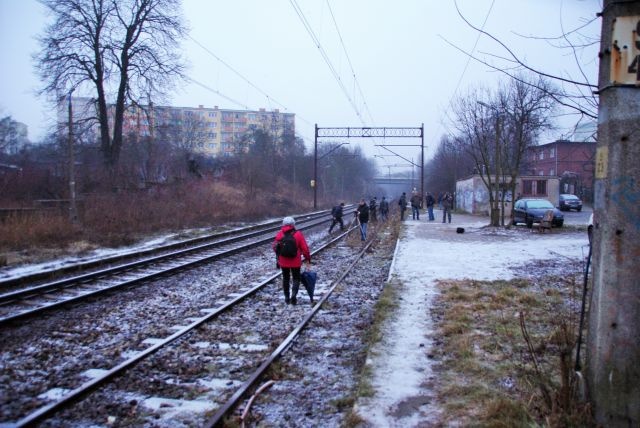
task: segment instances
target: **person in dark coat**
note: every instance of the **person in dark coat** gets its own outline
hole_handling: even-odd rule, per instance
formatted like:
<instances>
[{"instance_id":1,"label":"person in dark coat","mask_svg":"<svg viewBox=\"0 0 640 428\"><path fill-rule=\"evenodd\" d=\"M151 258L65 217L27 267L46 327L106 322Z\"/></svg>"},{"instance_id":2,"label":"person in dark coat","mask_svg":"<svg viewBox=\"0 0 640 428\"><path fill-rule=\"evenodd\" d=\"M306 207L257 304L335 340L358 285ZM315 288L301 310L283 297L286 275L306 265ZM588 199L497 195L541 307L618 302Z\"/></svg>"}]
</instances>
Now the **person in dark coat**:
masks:
<instances>
[{"instance_id":1,"label":"person in dark coat","mask_svg":"<svg viewBox=\"0 0 640 428\"><path fill-rule=\"evenodd\" d=\"M453 207L453 198L451 194L447 192L443 197L442 199L443 209L443 219L442 223L444 223L448 216L448 223L451 223L451 211Z\"/></svg>"},{"instance_id":2,"label":"person in dark coat","mask_svg":"<svg viewBox=\"0 0 640 428\"><path fill-rule=\"evenodd\" d=\"M426 204L428 213L428 217L429 221L434 221L435 219L433 211L435 203L435 199L431 193L427 192L426 200Z\"/></svg>"},{"instance_id":3,"label":"person in dark coat","mask_svg":"<svg viewBox=\"0 0 640 428\"><path fill-rule=\"evenodd\" d=\"M401 220L404 220L404 214L406 210L407 206L406 192L403 192L399 200L398 204L400 208Z\"/></svg>"},{"instance_id":4,"label":"person in dark coat","mask_svg":"<svg viewBox=\"0 0 640 428\"><path fill-rule=\"evenodd\" d=\"M360 225L361 237L361 242L366 240L367 227L369 219L369 208L365 200L366 199L361 199L360 203L357 208L356 213Z\"/></svg>"},{"instance_id":5,"label":"person in dark coat","mask_svg":"<svg viewBox=\"0 0 640 428\"><path fill-rule=\"evenodd\" d=\"M410 201L412 209L412 214L413 220L419 220L419 211L422 201L420 196L418 193L414 193L412 196Z\"/></svg>"},{"instance_id":6,"label":"person in dark coat","mask_svg":"<svg viewBox=\"0 0 640 428\"><path fill-rule=\"evenodd\" d=\"M377 197L373 197L370 201L369 205L370 217L371 221L373 222L377 222Z\"/></svg>"},{"instance_id":7,"label":"person in dark coat","mask_svg":"<svg viewBox=\"0 0 640 428\"><path fill-rule=\"evenodd\" d=\"M388 218L389 208L389 204L385 197L383 196L381 201L380 204L379 208L381 216L381 219L384 223Z\"/></svg>"},{"instance_id":8,"label":"person in dark coat","mask_svg":"<svg viewBox=\"0 0 640 428\"><path fill-rule=\"evenodd\" d=\"M342 202L338 205L333 207L332 212L332 216L333 218L332 223L329 229L329 234L331 234L332 230L336 224L340 224L340 230L344 232L343 213L344 202Z\"/></svg>"},{"instance_id":9,"label":"person in dark coat","mask_svg":"<svg viewBox=\"0 0 640 428\"><path fill-rule=\"evenodd\" d=\"M310 251L302 232L295 229L295 220L288 216L283 219L283 225L280 231L278 232L272 245L273 250L276 252L278 264L282 271L283 285L283 290L286 304L290 303L295 305L297 302L297 294L299 289L301 274L302 256L308 268L311 261ZM293 257L286 257L279 254L280 243L284 237L286 233L292 231L297 247L297 254ZM290 296L290 282L292 276L293 278L293 285Z\"/></svg>"}]
</instances>

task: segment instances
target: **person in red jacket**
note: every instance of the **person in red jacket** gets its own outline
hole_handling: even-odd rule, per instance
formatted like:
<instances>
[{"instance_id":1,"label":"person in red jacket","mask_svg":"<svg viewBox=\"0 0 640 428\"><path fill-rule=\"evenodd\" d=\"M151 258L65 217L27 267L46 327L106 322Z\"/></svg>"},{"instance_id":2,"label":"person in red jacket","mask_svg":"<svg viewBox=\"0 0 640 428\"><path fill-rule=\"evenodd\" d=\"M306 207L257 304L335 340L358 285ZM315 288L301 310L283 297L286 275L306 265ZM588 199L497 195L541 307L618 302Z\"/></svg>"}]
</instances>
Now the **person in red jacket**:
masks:
<instances>
[{"instance_id":1,"label":"person in red jacket","mask_svg":"<svg viewBox=\"0 0 640 428\"><path fill-rule=\"evenodd\" d=\"M310 251L302 232L295 229L295 220L288 216L283 219L283 226L276 236L272 246L277 255L278 266L282 269L283 287L286 305L290 303L295 305L297 302L297 295L300 283L300 271L302 264L301 256L309 266L311 259ZM292 276L293 278L293 284L290 296L290 282Z\"/></svg>"}]
</instances>

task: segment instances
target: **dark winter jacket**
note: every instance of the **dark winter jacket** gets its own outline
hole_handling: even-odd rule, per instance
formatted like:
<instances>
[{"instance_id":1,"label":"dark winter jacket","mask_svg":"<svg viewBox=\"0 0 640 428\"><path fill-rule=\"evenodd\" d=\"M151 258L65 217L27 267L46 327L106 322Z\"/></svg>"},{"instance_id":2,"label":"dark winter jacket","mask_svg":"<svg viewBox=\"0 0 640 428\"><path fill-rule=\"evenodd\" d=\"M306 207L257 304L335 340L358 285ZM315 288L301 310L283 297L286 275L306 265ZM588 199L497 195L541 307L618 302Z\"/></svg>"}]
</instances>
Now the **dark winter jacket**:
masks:
<instances>
[{"instance_id":1,"label":"dark winter jacket","mask_svg":"<svg viewBox=\"0 0 640 428\"><path fill-rule=\"evenodd\" d=\"M296 230L293 235L296 241L297 249L298 251L296 256L292 258L285 257L278 255L278 263L280 267L289 268L298 268L302 266L301 256L303 256L305 261L311 261L311 258L309 249L305 239L301 231ZM296 228L291 225L284 225L277 234L272 245L274 252L277 251L278 243L283 238L285 233L290 230Z\"/></svg>"},{"instance_id":2,"label":"dark winter jacket","mask_svg":"<svg viewBox=\"0 0 640 428\"><path fill-rule=\"evenodd\" d=\"M398 203L402 210L406 209L407 205L406 195L405 197L404 193L400 198Z\"/></svg>"},{"instance_id":3,"label":"dark winter jacket","mask_svg":"<svg viewBox=\"0 0 640 428\"><path fill-rule=\"evenodd\" d=\"M431 207L434 206L435 202L435 200L433 196L429 194L426 198L426 205L427 207Z\"/></svg>"},{"instance_id":4,"label":"dark winter jacket","mask_svg":"<svg viewBox=\"0 0 640 428\"><path fill-rule=\"evenodd\" d=\"M380 202L380 212L383 213L388 213L389 207L389 206L388 202L384 199Z\"/></svg>"},{"instance_id":5,"label":"dark winter jacket","mask_svg":"<svg viewBox=\"0 0 640 428\"><path fill-rule=\"evenodd\" d=\"M368 223L369 219L369 208L366 203L365 203L358 205L357 212L356 210L359 220L360 223Z\"/></svg>"},{"instance_id":6,"label":"dark winter jacket","mask_svg":"<svg viewBox=\"0 0 640 428\"><path fill-rule=\"evenodd\" d=\"M453 197L449 194L448 194L444 196L442 201L443 205L443 207L447 209L451 209L453 206Z\"/></svg>"},{"instance_id":7,"label":"dark winter jacket","mask_svg":"<svg viewBox=\"0 0 640 428\"><path fill-rule=\"evenodd\" d=\"M421 202L421 197L417 194L416 194L412 196L410 202L411 202L411 206L414 207L420 208Z\"/></svg>"},{"instance_id":8,"label":"dark winter jacket","mask_svg":"<svg viewBox=\"0 0 640 428\"><path fill-rule=\"evenodd\" d=\"M332 208L332 216L337 219L341 219L343 216L343 207L342 205L338 205Z\"/></svg>"}]
</instances>

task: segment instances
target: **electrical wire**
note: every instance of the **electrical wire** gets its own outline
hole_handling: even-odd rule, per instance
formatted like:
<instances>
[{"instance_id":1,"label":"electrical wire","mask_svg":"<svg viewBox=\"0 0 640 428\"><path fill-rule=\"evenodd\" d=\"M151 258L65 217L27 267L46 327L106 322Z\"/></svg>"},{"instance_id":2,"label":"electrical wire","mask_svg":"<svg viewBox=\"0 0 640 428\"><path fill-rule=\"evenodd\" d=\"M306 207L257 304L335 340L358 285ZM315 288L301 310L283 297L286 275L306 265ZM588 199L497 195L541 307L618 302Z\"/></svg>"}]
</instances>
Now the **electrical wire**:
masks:
<instances>
[{"instance_id":1,"label":"electrical wire","mask_svg":"<svg viewBox=\"0 0 640 428\"><path fill-rule=\"evenodd\" d=\"M336 20L334 14L330 5L329 0L326 0L327 5L337 33L344 52L348 63L351 70L354 81L354 85L357 87L361 97L363 101L363 104L367 112L372 123L376 123L375 122L372 115L370 111L363 92L358 80L349 55L344 42Z\"/></svg>"},{"instance_id":2,"label":"electrical wire","mask_svg":"<svg viewBox=\"0 0 640 428\"><path fill-rule=\"evenodd\" d=\"M364 126L365 122L361 113L353 100L334 66L305 16L304 13L298 4L296 0L289 0L296 13L300 19L307 32L318 49L322 57L345 96L351 105L354 111L361 122Z\"/></svg>"},{"instance_id":3,"label":"electrical wire","mask_svg":"<svg viewBox=\"0 0 640 428\"><path fill-rule=\"evenodd\" d=\"M255 89L259 92L266 97L269 102L273 102L281 107L285 110L287 110L286 106L279 102L264 91L243 75L233 67L222 59L201 43L195 39L190 35L188 35L189 39L190 39L197 45L214 58Z\"/></svg>"}]
</instances>

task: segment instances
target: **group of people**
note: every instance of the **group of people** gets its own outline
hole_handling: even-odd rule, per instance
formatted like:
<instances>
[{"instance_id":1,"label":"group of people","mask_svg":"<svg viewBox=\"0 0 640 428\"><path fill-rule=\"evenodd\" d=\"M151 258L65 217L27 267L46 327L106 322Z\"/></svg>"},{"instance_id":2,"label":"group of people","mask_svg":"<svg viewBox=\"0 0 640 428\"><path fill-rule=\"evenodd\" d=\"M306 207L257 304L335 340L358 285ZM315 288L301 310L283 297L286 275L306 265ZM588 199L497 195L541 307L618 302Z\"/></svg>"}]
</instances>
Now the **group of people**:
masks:
<instances>
[{"instance_id":1,"label":"group of people","mask_svg":"<svg viewBox=\"0 0 640 428\"><path fill-rule=\"evenodd\" d=\"M420 220L420 210L422 207L422 198L415 190L408 202L406 192L403 192L398 202L400 209L400 216L401 220L404 220L405 211L410 204L411 207L413 220ZM443 212L443 222L444 224L448 218L448 222L451 223L451 211L453 208L453 196L448 192L439 194L438 199L438 203ZM427 192L425 199L428 217L428 221L434 221L435 217L433 212L436 200L431 193Z\"/></svg>"},{"instance_id":2,"label":"group of people","mask_svg":"<svg viewBox=\"0 0 640 428\"><path fill-rule=\"evenodd\" d=\"M286 304L297 304L297 296L301 281L301 271L303 260L308 270L311 262L311 257L308 245L302 232L295 228L295 221L293 217L288 216L283 219L282 226L276 236L272 246L277 258L277 267L282 270L282 287ZM379 211L381 221L387 221L389 213L389 203L384 196L378 205L377 197L373 197L368 204L364 198L361 199L354 214L359 226L361 240L366 242L369 219L375 223ZM418 193L414 191L408 202L406 192L400 196L399 203L401 220L404 220L404 216L407 206L411 205L413 220L419 220L422 199ZM453 196L447 192L438 197L438 201L443 211L443 224L448 220L451 224L451 211L453 207ZM330 234L335 226L339 224L341 232L345 228L343 219L345 203L342 202L332 208L332 222L329 230ZM425 199L429 221L435 221L433 210L436 200L431 193L427 193ZM314 296L310 294L311 304Z\"/></svg>"},{"instance_id":3,"label":"group of people","mask_svg":"<svg viewBox=\"0 0 640 428\"><path fill-rule=\"evenodd\" d=\"M377 222L378 218L378 211L380 214L380 220L384 222L388 219L389 211L389 204L384 195L378 205L377 197L374 196L368 204L364 198L361 199L356 210L354 212L354 216L359 225L362 241L366 241L367 226L370 220L373 222ZM341 202L340 204L333 207L332 212L332 222L329 228L329 235L335 226L339 224L341 232L344 230L343 211L345 203Z\"/></svg>"}]
</instances>

